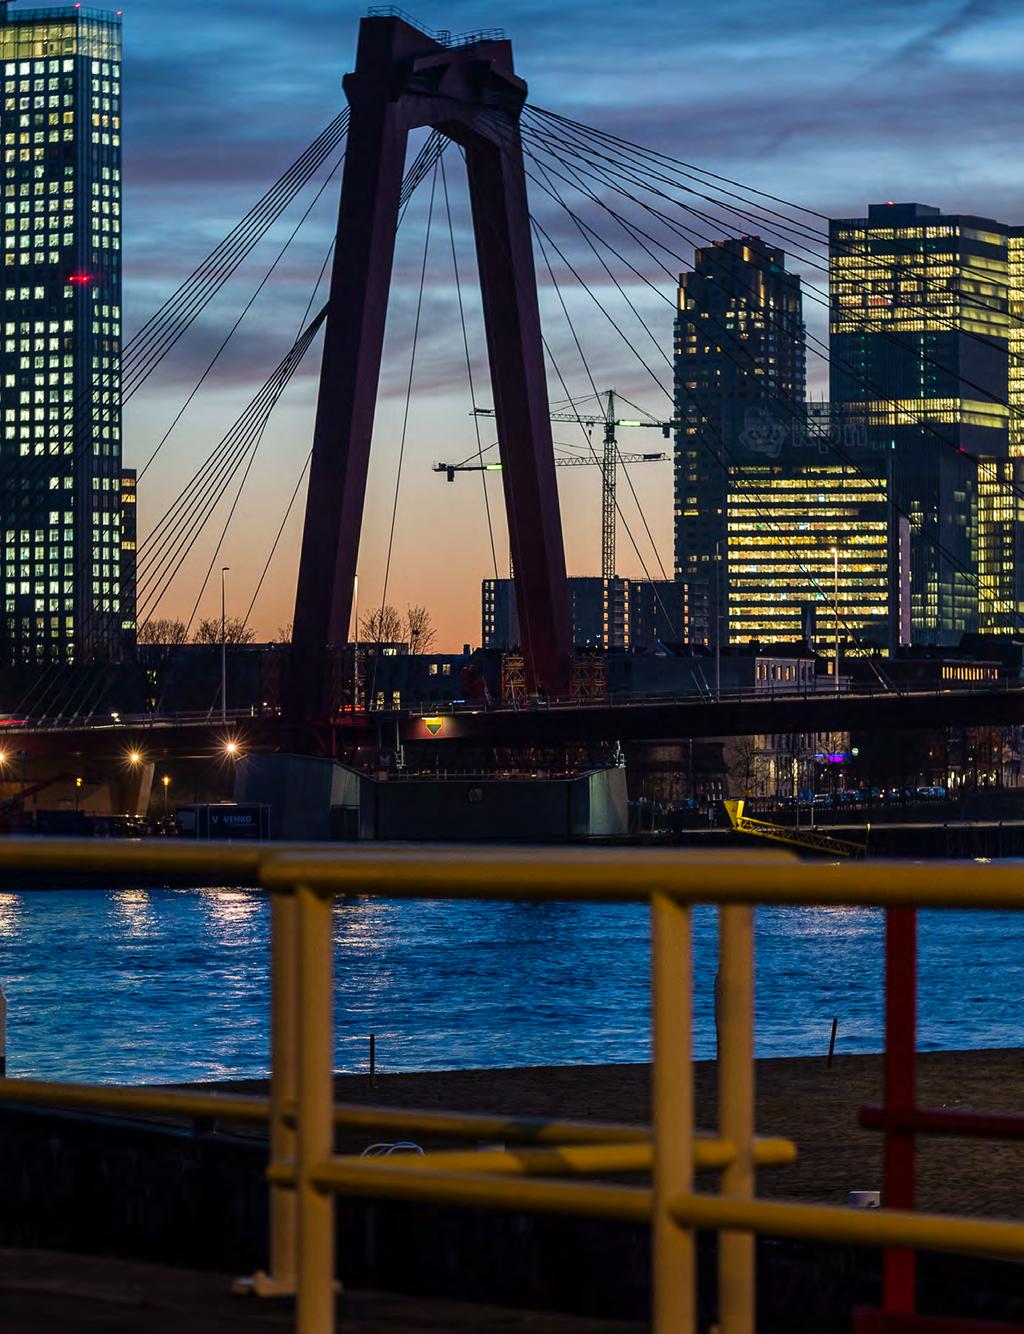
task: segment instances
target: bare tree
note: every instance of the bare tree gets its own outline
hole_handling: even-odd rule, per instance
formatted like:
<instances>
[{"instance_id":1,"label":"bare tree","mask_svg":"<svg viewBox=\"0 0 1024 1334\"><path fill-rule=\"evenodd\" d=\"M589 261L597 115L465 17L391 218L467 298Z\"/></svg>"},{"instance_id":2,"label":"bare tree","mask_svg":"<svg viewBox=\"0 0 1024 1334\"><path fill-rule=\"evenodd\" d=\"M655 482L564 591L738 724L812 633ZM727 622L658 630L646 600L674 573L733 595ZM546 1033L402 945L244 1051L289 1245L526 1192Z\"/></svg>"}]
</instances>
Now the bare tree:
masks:
<instances>
[{"instance_id":1,"label":"bare tree","mask_svg":"<svg viewBox=\"0 0 1024 1334\"><path fill-rule=\"evenodd\" d=\"M436 642L436 634L429 611L422 605L408 607L405 622L406 635L410 654L424 654L429 652Z\"/></svg>"},{"instance_id":2,"label":"bare tree","mask_svg":"<svg viewBox=\"0 0 1024 1334\"><path fill-rule=\"evenodd\" d=\"M754 791L759 759L759 750L754 736L738 736L728 740L724 748L724 756L728 771L730 792L734 795L745 797L756 795Z\"/></svg>"},{"instance_id":3,"label":"bare tree","mask_svg":"<svg viewBox=\"0 0 1024 1334\"><path fill-rule=\"evenodd\" d=\"M255 632L246 626L241 617L231 617L226 619L223 629L223 640L229 644L249 644L255 641ZM208 645L220 644L222 640L222 624L219 617L201 619L192 638L194 643Z\"/></svg>"},{"instance_id":4,"label":"bare tree","mask_svg":"<svg viewBox=\"0 0 1024 1334\"><path fill-rule=\"evenodd\" d=\"M367 613L360 619L360 637L363 643L370 645L393 644L403 642L404 628L402 617L392 605L386 605Z\"/></svg>"},{"instance_id":5,"label":"bare tree","mask_svg":"<svg viewBox=\"0 0 1024 1334\"><path fill-rule=\"evenodd\" d=\"M137 629L137 643L145 645L177 646L187 642L187 627L182 620L167 618L153 618L143 622Z\"/></svg>"},{"instance_id":6,"label":"bare tree","mask_svg":"<svg viewBox=\"0 0 1024 1334\"><path fill-rule=\"evenodd\" d=\"M289 621L286 625L279 627L275 635L269 642L280 645L287 646L291 644L293 637L293 622Z\"/></svg>"}]
</instances>

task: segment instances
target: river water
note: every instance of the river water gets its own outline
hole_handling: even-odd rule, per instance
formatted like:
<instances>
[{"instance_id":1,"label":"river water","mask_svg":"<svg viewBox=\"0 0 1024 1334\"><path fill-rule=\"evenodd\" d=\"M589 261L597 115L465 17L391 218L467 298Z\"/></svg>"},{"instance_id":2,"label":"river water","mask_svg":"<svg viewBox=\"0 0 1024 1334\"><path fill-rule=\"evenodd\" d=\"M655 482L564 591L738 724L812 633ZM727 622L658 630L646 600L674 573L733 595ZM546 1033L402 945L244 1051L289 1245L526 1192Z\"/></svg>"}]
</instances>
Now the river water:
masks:
<instances>
[{"instance_id":1,"label":"river water","mask_svg":"<svg viewBox=\"0 0 1024 1334\"><path fill-rule=\"evenodd\" d=\"M403 902L349 899L335 910L337 1068L367 1069L369 1033L376 1033L379 1069L396 1070L640 1061L649 1058L649 930L646 909L626 905ZM253 1076L265 1073L268 1059L268 900L260 893L233 889L0 893L0 980L8 999L8 1072L13 1076L104 1082L163 1082ZM757 1046L759 1056L824 1054L833 1015L839 1019L838 1052L879 1051L882 1025L882 918L875 911L840 909L760 909L757 920ZM924 1048L1024 1046L1024 914L922 913L920 935L920 1038ZM695 1047L698 1057L712 1056L716 915L710 908L695 913Z\"/></svg>"}]
</instances>

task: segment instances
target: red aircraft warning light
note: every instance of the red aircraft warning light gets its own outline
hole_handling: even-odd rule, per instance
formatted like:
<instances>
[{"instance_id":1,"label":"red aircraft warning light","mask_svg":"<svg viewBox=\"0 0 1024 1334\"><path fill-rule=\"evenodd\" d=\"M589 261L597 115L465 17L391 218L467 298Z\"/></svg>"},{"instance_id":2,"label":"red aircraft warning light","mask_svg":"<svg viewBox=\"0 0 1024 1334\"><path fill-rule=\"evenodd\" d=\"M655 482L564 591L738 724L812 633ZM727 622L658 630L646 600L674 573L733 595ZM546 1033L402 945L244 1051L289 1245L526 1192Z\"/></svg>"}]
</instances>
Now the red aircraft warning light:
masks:
<instances>
[{"instance_id":1,"label":"red aircraft warning light","mask_svg":"<svg viewBox=\"0 0 1024 1334\"><path fill-rule=\"evenodd\" d=\"M68 282L73 285L78 285L83 286L93 283L93 275L86 273L76 273L69 275Z\"/></svg>"}]
</instances>

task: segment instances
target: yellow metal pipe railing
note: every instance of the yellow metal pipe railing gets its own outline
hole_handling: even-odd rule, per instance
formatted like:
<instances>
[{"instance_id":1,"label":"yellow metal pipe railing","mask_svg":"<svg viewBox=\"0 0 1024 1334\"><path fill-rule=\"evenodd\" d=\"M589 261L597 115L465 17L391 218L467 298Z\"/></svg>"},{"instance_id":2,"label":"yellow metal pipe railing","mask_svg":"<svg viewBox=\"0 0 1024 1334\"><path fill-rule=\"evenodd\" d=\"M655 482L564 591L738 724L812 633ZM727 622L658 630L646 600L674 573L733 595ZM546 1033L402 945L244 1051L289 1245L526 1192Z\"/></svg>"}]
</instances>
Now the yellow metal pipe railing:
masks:
<instances>
[{"instance_id":1,"label":"yellow metal pipe railing","mask_svg":"<svg viewBox=\"0 0 1024 1334\"><path fill-rule=\"evenodd\" d=\"M294 1160L296 1153L296 1125L294 1111L297 1094L296 992L297 980L296 906L293 896L273 895L271 901L271 1087L269 1103L270 1163ZM269 1272L257 1271L249 1282L243 1281L238 1286L241 1290L250 1285L259 1296L292 1295L297 1288L297 1205L295 1191L271 1181L269 1205Z\"/></svg>"},{"instance_id":2,"label":"yellow metal pipe railing","mask_svg":"<svg viewBox=\"0 0 1024 1334\"><path fill-rule=\"evenodd\" d=\"M654 1166L654 1146L650 1142L639 1144L606 1144L568 1145L546 1148L447 1150L367 1157L350 1155L333 1155L330 1164L347 1167L357 1163L362 1176L424 1171L527 1176L567 1176L649 1172ZM736 1159L736 1148L727 1140L697 1135L693 1145L693 1170L720 1173ZM797 1161L796 1145L786 1139L755 1139L751 1155L758 1167L783 1166ZM279 1160L268 1171L269 1180L290 1187L295 1183L295 1161Z\"/></svg>"},{"instance_id":3,"label":"yellow metal pipe railing","mask_svg":"<svg viewBox=\"0 0 1024 1334\"><path fill-rule=\"evenodd\" d=\"M831 1242L903 1247L1024 1259L1024 1222L955 1217L877 1209L857 1209L823 1205L742 1199L693 1193L671 1201L671 1212L681 1225L712 1230L734 1229L767 1236L814 1239Z\"/></svg>"},{"instance_id":4,"label":"yellow metal pipe railing","mask_svg":"<svg viewBox=\"0 0 1024 1334\"><path fill-rule=\"evenodd\" d=\"M652 1235L654 1329L696 1334L696 1244L694 1230L680 1227L670 1211L671 1200L693 1188L694 1098L691 1001L693 978L691 909L657 893L651 900L652 960L652 1113L655 1157Z\"/></svg>"},{"instance_id":5,"label":"yellow metal pipe railing","mask_svg":"<svg viewBox=\"0 0 1024 1334\"><path fill-rule=\"evenodd\" d=\"M842 905L1024 909L1024 871L1013 865L800 864L783 853L695 854L636 849L496 850L139 844L126 845L14 840L0 846L0 883L23 888L20 877L157 876L181 883L208 875L260 884L272 894L271 1086L269 1099L195 1090L91 1088L14 1080L0 1081L0 1101L58 1105L94 1110L269 1123L270 1269L250 1281L257 1292L296 1292L300 1334L330 1334L334 1327L334 1194L425 1201L649 1222L653 1233L653 1311L655 1334L694 1334L696 1327L695 1231L720 1231L719 1314L721 1334L753 1334L755 1317L753 1238L755 1234L1024 1257L1024 1224L756 1200L754 1167L791 1162L796 1151L789 1141L755 1137L753 1037L753 905ZM647 1127L333 1104L332 899L337 894L418 898L628 901L650 903L652 931L652 1126ZM691 905L720 906L719 1134L699 1135L694 1126ZM513 1144L500 1150L441 1149L413 1158L358 1158L333 1152L338 1127ZM650 1172L651 1186L577 1179L619 1172ZM721 1172L722 1195L695 1193L696 1171Z\"/></svg>"},{"instance_id":6,"label":"yellow metal pipe railing","mask_svg":"<svg viewBox=\"0 0 1024 1334\"><path fill-rule=\"evenodd\" d=\"M559 1120L530 1117L506 1117L481 1114L399 1108L378 1105L340 1103L334 1106L335 1126L351 1129L364 1129L376 1132L385 1130L408 1134L429 1134L441 1138L557 1145L574 1144L639 1143L650 1141L650 1126L587 1121ZM287 1113L294 1118L298 1113L293 1105Z\"/></svg>"},{"instance_id":7,"label":"yellow metal pipe railing","mask_svg":"<svg viewBox=\"0 0 1024 1334\"><path fill-rule=\"evenodd\" d=\"M158 1088L131 1088L58 1083L8 1078L0 1081L0 1103L52 1105L82 1110L127 1114L165 1115L184 1118L215 1118L228 1121L267 1122L271 1102L265 1097Z\"/></svg>"},{"instance_id":8,"label":"yellow metal pipe railing","mask_svg":"<svg viewBox=\"0 0 1024 1334\"><path fill-rule=\"evenodd\" d=\"M482 1150L441 1151L418 1154L413 1153L376 1157L341 1155L331 1158L331 1165L345 1170L356 1165L365 1175L414 1172L443 1172L514 1176L567 1176L648 1172L653 1164L653 1147L649 1144L623 1145L619 1144L530 1148L515 1150ZM708 1156L709 1166L717 1166L721 1158L729 1156L731 1146L714 1144Z\"/></svg>"},{"instance_id":9,"label":"yellow metal pipe railing","mask_svg":"<svg viewBox=\"0 0 1024 1334\"><path fill-rule=\"evenodd\" d=\"M1024 874L1013 864L863 862L831 865L797 861L788 854L767 850L751 853L690 856L669 850L574 850L570 856L538 850L532 859L526 850L490 857L476 850L460 853L444 850L398 856L389 864L385 858L341 860L337 854L282 852L264 862L261 875L264 886L288 893L297 881L332 893L394 898L648 902L656 893L683 903L721 905L730 903L813 906L1024 909Z\"/></svg>"},{"instance_id":10,"label":"yellow metal pipe railing","mask_svg":"<svg viewBox=\"0 0 1024 1334\"><path fill-rule=\"evenodd\" d=\"M738 1147L731 1161L724 1166L721 1184L723 1193L742 1198L752 1198L755 1192L754 1103L754 934L753 909L745 905L729 905L721 909L719 924L720 938L718 1046L719 1114L721 1136ZM755 1238L747 1232L723 1231L719 1241L719 1334L745 1334L755 1328Z\"/></svg>"},{"instance_id":11,"label":"yellow metal pipe railing","mask_svg":"<svg viewBox=\"0 0 1024 1334\"><path fill-rule=\"evenodd\" d=\"M405 1167L382 1173L371 1160L326 1161L317 1168L314 1181L322 1188L359 1196L468 1205L507 1210L562 1214L642 1223L650 1219L652 1193L650 1188L587 1182L553 1181L531 1178L511 1179L487 1173L432 1172ZM300 1285L299 1300L300 1311L304 1296ZM317 1330L334 1327L323 1324Z\"/></svg>"},{"instance_id":12,"label":"yellow metal pipe railing","mask_svg":"<svg viewBox=\"0 0 1024 1334\"><path fill-rule=\"evenodd\" d=\"M334 1200L321 1175L331 1156L333 1144L333 936L330 898L300 883L296 892L296 1002L293 1020L297 1057L297 1103L299 1111L296 1140L297 1252L297 1334L320 1334L334 1329Z\"/></svg>"}]
</instances>

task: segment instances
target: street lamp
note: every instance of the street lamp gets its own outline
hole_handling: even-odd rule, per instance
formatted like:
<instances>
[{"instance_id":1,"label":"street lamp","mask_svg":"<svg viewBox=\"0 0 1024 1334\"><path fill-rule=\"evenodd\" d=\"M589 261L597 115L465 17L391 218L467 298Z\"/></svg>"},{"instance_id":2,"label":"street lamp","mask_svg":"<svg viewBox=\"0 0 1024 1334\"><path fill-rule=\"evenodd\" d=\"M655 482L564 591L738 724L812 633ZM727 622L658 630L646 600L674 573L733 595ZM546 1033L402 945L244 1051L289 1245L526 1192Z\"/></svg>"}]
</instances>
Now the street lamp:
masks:
<instances>
[{"instance_id":1,"label":"street lamp","mask_svg":"<svg viewBox=\"0 0 1024 1334\"><path fill-rule=\"evenodd\" d=\"M358 666L359 644L359 578L357 573L354 577L354 612L353 635L353 665L352 688L352 714L357 713L359 706L359 683Z\"/></svg>"},{"instance_id":2,"label":"street lamp","mask_svg":"<svg viewBox=\"0 0 1024 1334\"><path fill-rule=\"evenodd\" d=\"M132 751L129 755L129 762L133 767L137 767L142 761L142 755L137 751Z\"/></svg>"},{"instance_id":3,"label":"street lamp","mask_svg":"<svg viewBox=\"0 0 1024 1334\"><path fill-rule=\"evenodd\" d=\"M225 752L229 758L233 758L237 756L239 747L237 742L233 740L230 740L225 743Z\"/></svg>"},{"instance_id":4,"label":"street lamp","mask_svg":"<svg viewBox=\"0 0 1024 1334\"><path fill-rule=\"evenodd\" d=\"M222 567L221 574L222 609L221 624L221 701L222 723L226 723L226 609L225 576L231 567Z\"/></svg>"},{"instance_id":5,"label":"street lamp","mask_svg":"<svg viewBox=\"0 0 1024 1334\"><path fill-rule=\"evenodd\" d=\"M168 792L171 781L170 776L165 774L162 778L163 794L163 809L165 823L168 816Z\"/></svg>"}]
</instances>

